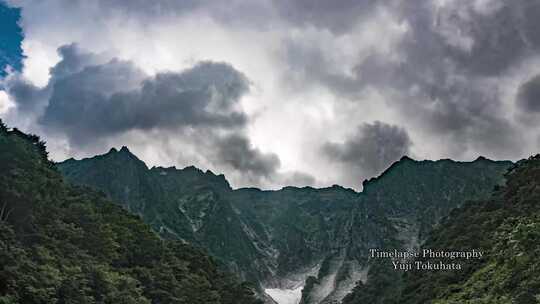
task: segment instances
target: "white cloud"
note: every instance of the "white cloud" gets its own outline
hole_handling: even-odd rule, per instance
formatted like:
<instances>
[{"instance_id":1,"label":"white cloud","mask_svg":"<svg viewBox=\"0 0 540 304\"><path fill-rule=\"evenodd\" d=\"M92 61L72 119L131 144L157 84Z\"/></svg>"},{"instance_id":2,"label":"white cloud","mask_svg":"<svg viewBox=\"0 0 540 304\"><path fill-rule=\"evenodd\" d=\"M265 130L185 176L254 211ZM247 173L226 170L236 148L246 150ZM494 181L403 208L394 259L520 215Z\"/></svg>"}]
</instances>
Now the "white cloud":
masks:
<instances>
[{"instance_id":1,"label":"white cloud","mask_svg":"<svg viewBox=\"0 0 540 304\"><path fill-rule=\"evenodd\" d=\"M8 95L5 91L1 90L0 91L0 115L4 114L8 112L10 108L14 107L14 104L10 99Z\"/></svg>"}]
</instances>

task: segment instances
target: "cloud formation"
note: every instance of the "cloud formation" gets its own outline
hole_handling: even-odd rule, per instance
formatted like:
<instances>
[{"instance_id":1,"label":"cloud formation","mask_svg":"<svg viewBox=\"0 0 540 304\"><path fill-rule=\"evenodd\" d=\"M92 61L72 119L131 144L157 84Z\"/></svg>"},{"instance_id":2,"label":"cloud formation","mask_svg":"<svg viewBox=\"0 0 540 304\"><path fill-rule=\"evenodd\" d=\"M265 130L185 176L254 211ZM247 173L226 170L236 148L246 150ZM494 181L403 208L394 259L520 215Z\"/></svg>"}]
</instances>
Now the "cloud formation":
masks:
<instances>
[{"instance_id":1,"label":"cloud formation","mask_svg":"<svg viewBox=\"0 0 540 304\"><path fill-rule=\"evenodd\" d=\"M540 3L532 1L516 1L506 5L496 0L486 1L467 1L456 0L442 2L432 1L398 1L371 7L387 12L383 14L374 13L372 17L403 25L406 30L396 37L390 50L377 49L377 45L364 51L349 62L349 68L336 73L333 54L318 45L314 47L296 41L287 44L288 50L285 57L292 70L303 74L302 80L309 84L317 83L361 106L365 101L358 99L367 90L375 90L382 94L388 106L398 111L400 116L399 123L407 123L411 129L419 129L433 137L442 137L455 146L447 149L451 157L462 157L470 152L505 158L523 154L524 139L504 106L509 101L501 99L501 76L536 54L538 49Z\"/></svg>"},{"instance_id":2,"label":"cloud formation","mask_svg":"<svg viewBox=\"0 0 540 304\"><path fill-rule=\"evenodd\" d=\"M279 175L280 159L275 153L264 153L254 147L245 133L248 118L239 106L239 100L250 90L250 83L247 77L228 64L204 61L180 72L161 72L151 76L147 75L131 62L114 58L108 59L103 55L86 52L74 44L59 47L58 51L62 59L50 70L50 82L43 88L36 87L21 77L13 77L6 81L7 92L16 102L19 115L33 114L44 131L67 136L70 147L83 150L98 143L108 143L117 136L134 131L142 132L156 130L164 136L179 136L193 139L192 144L200 143L198 153L210 164L242 174L242 182L257 185L279 179L297 176L293 174Z\"/></svg>"},{"instance_id":3,"label":"cloud formation","mask_svg":"<svg viewBox=\"0 0 540 304\"><path fill-rule=\"evenodd\" d=\"M45 104L45 108L39 122L57 132L65 132L73 144L80 145L91 144L101 137L111 136L134 129L169 128L231 128L244 126L246 122L245 114L234 108L240 97L249 90L249 82L244 75L226 63L202 62L185 71L159 73L154 76L147 76L131 62L113 59L97 64L99 56L79 50L75 44L59 48L62 60L52 68L50 81L45 88L38 88L20 78L15 78L7 81L7 90L17 103L21 112L34 112Z\"/></svg>"},{"instance_id":4,"label":"cloud formation","mask_svg":"<svg viewBox=\"0 0 540 304\"><path fill-rule=\"evenodd\" d=\"M275 174L280 165L280 161L277 155L270 153L263 153L256 148L252 147L248 139L237 134L233 134L219 139L215 144L216 146L216 161L245 174L248 179L253 182L256 182L259 177L272 178Z\"/></svg>"},{"instance_id":5,"label":"cloud formation","mask_svg":"<svg viewBox=\"0 0 540 304\"><path fill-rule=\"evenodd\" d=\"M359 189L362 179L370 177L406 153L420 158L472 160L481 155L498 159L517 159L538 152L540 132L535 127L540 66L540 2L531 0L415 0L315 1L236 0L225 3L217 1L46 1L25 0L8 3L21 7L24 34L25 68L22 74L11 74L3 83L9 86L9 99L17 105L10 110L13 123L37 131L46 130L46 134L61 133L62 140L50 137L48 141L69 147L52 156L87 152L97 141L106 146L121 141L157 164L188 165L192 163L234 176L243 185L256 184L279 188L287 183L329 185L339 182ZM348 172L347 167L355 166L355 174Z\"/></svg>"},{"instance_id":6,"label":"cloud formation","mask_svg":"<svg viewBox=\"0 0 540 304\"><path fill-rule=\"evenodd\" d=\"M60 130L65 130L75 143L85 141L91 143L96 137L109 136L134 129L169 128L229 128L245 125L246 118L243 113L234 109L238 99L248 91L249 85L247 78L229 65L223 63L201 62L191 68L178 73L172 72L161 73L150 77L145 75L131 63L114 59L103 64L86 66L80 69L71 70L63 60L51 70L51 92L48 106L41 121L45 125Z\"/></svg>"},{"instance_id":7,"label":"cloud formation","mask_svg":"<svg viewBox=\"0 0 540 304\"><path fill-rule=\"evenodd\" d=\"M540 113L540 75L538 75L528 81L520 86L518 94L517 104L521 111L527 112Z\"/></svg>"},{"instance_id":8,"label":"cloud formation","mask_svg":"<svg viewBox=\"0 0 540 304\"><path fill-rule=\"evenodd\" d=\"M412 143L406 131L402 128L377 121L371 124L364 124L358 127L355 132L342 143L338 143L330 142L323 145L323 153L329 158L341 164L345 168L351 179L355 179L358 183L367 176L377 176L394 162L398 160L403 156L410 155L410 148Z\"/></svg>"}]
</instances>

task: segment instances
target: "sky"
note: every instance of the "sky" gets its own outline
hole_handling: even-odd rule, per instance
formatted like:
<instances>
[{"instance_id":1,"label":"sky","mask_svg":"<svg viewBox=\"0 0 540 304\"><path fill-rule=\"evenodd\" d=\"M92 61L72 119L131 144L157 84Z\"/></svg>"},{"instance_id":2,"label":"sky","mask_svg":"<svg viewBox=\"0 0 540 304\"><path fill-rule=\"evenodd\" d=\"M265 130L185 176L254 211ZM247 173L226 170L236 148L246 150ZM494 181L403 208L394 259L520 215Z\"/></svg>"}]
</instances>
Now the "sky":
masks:
<instances>
[{"instance_id":1,"label":"sky","mask_svg":"<svg viewBox=\"0 0 540 304\"><path fill-rule=\"evenodd\" d=\"M22 35L21 29L17 23L20 18L20 10L14 8L10 8L5 5L1 5L0 1L0 77L5 77L8 72L6 69L9 65L12 69L20 71L22 63L22 53L21 44L23 36Z\"/></svg>"},{"instance_id":2,"label":"sky","mask_svg":"<svg viewBox=\"0 0 540 304\"><path fill-rule=\"evenodd\" d=\"M363 180L377 175L404 155L417 159L451 159L469 161L482 157L517 160L540 151L540 1L534 0L289 0L176 1L68 0L7 0L0 8L0 61L3 71L0 82L0 117L11 126L40 135L47 143L52 160L60 161L70 157L80 158L106 152L112 147L126 146L150 166L193 166L224 174L234 187L255 186L272 190L286 185L323 187L338 184L360 190Z\"/></svg>"}]
</instances>

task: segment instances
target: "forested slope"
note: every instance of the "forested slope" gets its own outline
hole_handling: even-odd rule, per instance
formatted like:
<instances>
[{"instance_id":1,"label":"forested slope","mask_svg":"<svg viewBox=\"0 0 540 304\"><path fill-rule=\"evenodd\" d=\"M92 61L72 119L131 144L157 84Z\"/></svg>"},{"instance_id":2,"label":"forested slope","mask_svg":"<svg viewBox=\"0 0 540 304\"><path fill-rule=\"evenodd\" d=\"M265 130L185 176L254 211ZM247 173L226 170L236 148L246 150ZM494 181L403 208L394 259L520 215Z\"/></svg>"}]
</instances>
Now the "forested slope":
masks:
<instances>
[{"instance_id":1,"label":"forested slope","mask_svg":"<svg viewBox=\"0 0 540 304\"><path fill-rule=\"evenodd\" d=\"M485 255L480 259L461 261L461 270L430 271L414 269L405 273L393 270L392 266L387 260L374 264L372 280L364 284L359 284L352 293L343 300L345 304L379 303L394 304L531 304L540 303L540 226L540 154L518 163L506 173L506 186L496 186L490 198L468 202L453 210L429 233L422 247L434 250L451 251L481 251ZM435 264L441 262L449 264L457 261L441 258L418 258L418 262Z\"/></svg>"},{"instance_id":2,"label":"forested slope","mask_svg":"<svg viewBox=\"0 0 540 304\"><path fill-rule=\"evenodd\" d=\"M518 163L508 174L506 186L497 188L490 199L466 204L463 208L455 209L439 227L430 234L425 246L431 248L444 248L448 250L456 250L479 249L485 252L486 257L474 263L465 263L464 270L457 272L413 272L407 275L402 299L399 303L409 304L424 303L450 304L455 303L482 303L499 304L508 303L531 304L540 303L540 154Z\"/></svg>"},{"instance_id":3,"label":"forested slope","mask_svg":"<svg viewBox=\"0 0 540 304\"><path fill-rule=\"evenodd\" d=\"M133 303L238 304L258 303L248 285L238 283L235 279L219 270L215 261L201 251L179 241L163 241L138 217L111 202L103 195L87 188L71 186L65 183L53 163L48 160L44 143L36 136L29 136L17 130L8 130L0 121L0 303Z\"/></svg>"}]
</instances>

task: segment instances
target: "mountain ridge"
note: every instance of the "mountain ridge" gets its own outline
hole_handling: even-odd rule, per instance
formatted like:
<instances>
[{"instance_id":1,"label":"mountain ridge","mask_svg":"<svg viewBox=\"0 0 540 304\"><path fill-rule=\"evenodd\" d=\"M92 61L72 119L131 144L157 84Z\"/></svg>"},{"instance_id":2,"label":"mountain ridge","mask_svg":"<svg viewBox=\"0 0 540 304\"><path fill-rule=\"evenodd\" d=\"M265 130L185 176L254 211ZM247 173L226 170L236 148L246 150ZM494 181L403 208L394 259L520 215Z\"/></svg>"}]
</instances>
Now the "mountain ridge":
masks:
<instances>
[{"instance_id":1,"label":"mountain ridge","mask_svg":"<svg viewBox=\"0 0 540 304\"><path fill-rule=\"evenodd\" d=\"M416 246L439 219L466 199L486 196L494 186L502 182L504 171L513 164L505 161L493 161L482 158L469 162L458 162L450 160L418 161L405 157L393 164L379 176L365 181L362 192L336 185L324 188L302 187L284 187L278 190L263 190L256 188L232 188L224 176L190 166L183 169L141 166L137 157L116 157L121 152L112 150L109 156L103 155L81 160L70 160L57 165L70 182L96 187L122 203L129 210L139 215L163 237L183 240L206 249L242 279L256 282L262 290L266 288L291 288L299 284L305 285L302 303L328 303L341 300L360 281L365 281L369 276L370 262L366 254L369 248ZM122 164L121 159L138 165ZM132 153L126 148L123 153Z\"/></svg>"},{"instance_id":2,"label":"mountain ridge","mask_svg":"<svg viewBox=\"0 0 540 304\"><path fill-rule=\"evenodd\" d=\"M55 163L62 165L71 162L77 162L95 159L95 158L106 157L117 153L121 155L126 155L134 159L143 163L150 170L177 170L181 171L188 170L194 170L202 173L224 178L228 182L225 173L215 173L210 169L202 169L194 165L188 165L182 168L178 168L174 165L167 167L156 165L150 167L130 150L128 146L122 145L119 150L115 147L111 147L106 153L80 158L79 159L72 157ZM471 164L481 162L499 163L503 162L510 163L514 163L513 161L505 159L501 160L496 160L480 155L473 160L456 160L449 158L441 158L436 160L426 159L421 160L412 158L408 155L404 155L400 159L393 162L384 170L380 174L363 180L361 184L369 183L370 181L379 179L393 169L394 167L407 162L418 163L426 163L449 162L459 164ZM308 185L304 186L294 186L286 185L276 189L265 189L254 186L247 186L235 188L231 187L232 190L248 189L254 189L262 191L279 191L284 190L287 188L300 189L307 188L315 190L320 189L326 189L336 187L345 189L349 189L357 193L362 193L363 189L359 191L353 188L343 186L339 184L333 184L328 186L316 187Z\"/></svg>"}]
</instances>

